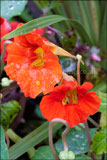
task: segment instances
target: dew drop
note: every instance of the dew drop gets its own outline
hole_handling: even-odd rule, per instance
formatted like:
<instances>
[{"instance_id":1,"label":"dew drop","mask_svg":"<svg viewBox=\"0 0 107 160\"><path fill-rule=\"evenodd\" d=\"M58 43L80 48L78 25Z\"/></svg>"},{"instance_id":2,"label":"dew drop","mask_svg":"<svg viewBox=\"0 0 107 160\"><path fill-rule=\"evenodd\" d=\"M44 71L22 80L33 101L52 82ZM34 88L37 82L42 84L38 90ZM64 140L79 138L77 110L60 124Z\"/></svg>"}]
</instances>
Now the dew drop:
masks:
<instances>
[{"instance_id":1,"label":"dew drop","mask_svg":"<svg viewBox=\"0 0 107 160\"><path fill-rule=\"evenodd\" d=\"M14 8L13 5L10 5L9 8L11 10L15 9Z\"/></svg>"},{"instance_id":2,"label":"dew drop","mask_svg":"<svg viewBox=\"0 0 107 160\"><path fill-rule=\"evenodd\" d=\"M82 142L82 146L85 146L84 142L83 144Z\"/></svg>"},{"instance_id":3,"label":"dew drop","mask_svg":"<svg viewBox=\"0 0 107 160\"><path fill-rule=\"evenodd\" d=\"M80 135L76 135L74 136L78 138L79 136Z\"/></svg>"},{"instance_id":4,"label":"dew drop","mask_svg":"<svg viewBox=\"0 0 107 160\"><path fill-rule=\"evenodd\" d=\"M76 140L74 139L76 138L72 138L72 141Z\"/></svg>"},{"instance_id":5,"label":"dew drop","mask_svg":"<svg viewBox=\"0 0 107 160\"><path fill-rule=\"evenodd\" d=\"M20 32L20 35L24 34L22 33L24 32Z\"/></svg>"},{"instance_id":6,"label":"dew drop","mask_svg":"<svg viewBox=\"0 0 107 160\"><path fill-rule=\"evenodd\" d=\"M20 68L18 64L16 64L16 68L19 69Z\"/></svg>"},{"instance_id":7,"label":"dew drop","mask_svg":"<svg viewBox=\"0 0 107 160\"><path fill-rule=\"evenodd\" d=\"M40 81L38 79L36 82L36 86L40 86Z\"/></svg>"}]
</instances>

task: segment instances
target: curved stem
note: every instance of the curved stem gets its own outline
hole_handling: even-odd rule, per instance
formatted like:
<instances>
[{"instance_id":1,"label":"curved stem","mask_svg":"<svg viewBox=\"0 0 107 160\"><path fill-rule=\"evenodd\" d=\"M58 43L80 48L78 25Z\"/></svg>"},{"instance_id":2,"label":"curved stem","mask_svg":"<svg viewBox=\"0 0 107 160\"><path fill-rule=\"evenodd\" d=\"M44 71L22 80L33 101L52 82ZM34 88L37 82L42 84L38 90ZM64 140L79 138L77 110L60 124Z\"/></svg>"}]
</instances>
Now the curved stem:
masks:
<instances>
[{"instance_id":1,"label":"curved stem","mask_svg":"<svg viewBox=\"0 0 107 160\"><path fill-rule=\"evenodd\" d=\"M49 124L49 143L51 150L53 154L56 159L57 160L59 160L59 158L57 154L56 153L55 149L54 148L53 141L53 137L52 133L53 123L61 122L62 123L66 126L66 128L62 134L62 139L64 146L64 150L67 151L68 151L68 148L65 136L66 136L66 135L69 131L70 127L68 123L64 120L59 118L54 118L56 119L51 120Z\"/></svg>"}]
</instances>

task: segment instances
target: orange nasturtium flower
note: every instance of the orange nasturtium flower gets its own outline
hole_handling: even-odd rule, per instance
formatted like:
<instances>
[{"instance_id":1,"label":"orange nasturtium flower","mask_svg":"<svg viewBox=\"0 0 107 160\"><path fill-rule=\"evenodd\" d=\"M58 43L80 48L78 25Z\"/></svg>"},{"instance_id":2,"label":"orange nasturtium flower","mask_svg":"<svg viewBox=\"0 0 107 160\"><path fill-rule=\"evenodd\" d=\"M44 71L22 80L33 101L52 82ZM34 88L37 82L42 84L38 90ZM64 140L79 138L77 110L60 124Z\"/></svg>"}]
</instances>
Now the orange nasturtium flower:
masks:
<instances>
[{"instance_id":1,"label":"orange nasturtium flower","mask_svg":"<svg viewBox=\"0 0 107 160\"><path fill-rule=\"evenodd\" d=\"M92 115L99 109L101 101L94 91L89 91L93 86L91 83L87 82L83 83L81 86L77 84L78 83L72 81L68 81L64 80L65 81L62 81L61 85L54 88L54 89L50 94L43 97L41 102L40 104L40 108L43 115L49 121L55 118L60 118L66 120L69 124L71 128L80 123L82 123L86 121L89 115Z\"/></svg>"},{"instance_id":2,"label":"orange nasturtium flower","mask_svg":"<svg viewBox=\"0 0 107 160\"><path fill-rule=\"evenodd\" d=\"M18 25L18 22L14 21L16 22L9 22L5 19L2 17L0 17L0 39L5 35L10 32L14 30L14 28L15 30ZM3 45L3 44L5 41L6 40L2 40L1 42L0 40L0 55L2 53ZM7 60L7 52L5 52L4 61L5 63ZM12 39L11 38L11 40L12 40Z\"/></svg>"},{"instance_id":3,"label":"orange nasturtium flower","mask_svg":"<svg viewBox=\"0 0 107 160\"><path fill-rule=\"evenodd\" d=\"M7 50L8 54L7 65L5 66L5 70L10 79L17 81L17 83L20 87L21 89L24 93L26 97L30 97L35 98L38 94L43 93L45 94L53 90L55 84L58 83L62 76L62 70L60 65L58 62L58 57L52 53L52 48L45 44L45 40L44 38L40 36L41 32L40 30L36 30L32 32L24 35L18 36L14 38L14 42L8 45Z\"/></svg>"}]
</instances>

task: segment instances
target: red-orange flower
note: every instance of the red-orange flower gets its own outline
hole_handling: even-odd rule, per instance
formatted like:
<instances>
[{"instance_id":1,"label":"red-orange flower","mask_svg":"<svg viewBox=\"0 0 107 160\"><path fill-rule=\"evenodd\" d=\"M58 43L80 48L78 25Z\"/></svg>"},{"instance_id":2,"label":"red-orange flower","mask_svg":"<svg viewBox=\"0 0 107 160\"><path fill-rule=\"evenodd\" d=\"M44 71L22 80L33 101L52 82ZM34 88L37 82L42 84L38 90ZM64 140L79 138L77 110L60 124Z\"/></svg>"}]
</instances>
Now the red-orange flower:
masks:
<instances>
[{"instance_id":1,"label":"red-orange flower","mask_svg":"<svg viewBox=\"0 0 107 160\"><path fill-rule=\"evenodd\" d=\"M1 28L0 32L1 30L0 34L0 38L12 31L12 30L16 29L16 28L18 24L18 22L9 22L5 19L1 17L0 18L0 30ZM3 44L5 41L6 40L2 40L0 43L0 53L2 53ZM5 52L4 61L5 63L7 59L7 52ZM12 39L11 38L11 40L12 40Z\"/></svg>"},{"instance_id":2,"label":"red-orange flower","mask_svg":"<svg viewBox=\"0 0 107 160\"><path fill-rule=\"evenodd\" d=\"M61 78L62 74L62 70L60 65L58 62L58 57L52 53L51 48L45 44L45 42L41 36L37 34L33 31L33 32L23 35L15 37L14 39L14 43L9 44L7 48L8 53L8 57L7 64L5 67L5 70L10 79L17 81L17 82L21 89L25 94L25 96L35 98L39 93L43 93L45 94L53 90L55 84L58 83Z\"/></svg>"},{"instance_id":3,"label":"red-orange flower","mask_svg":"<svg viewBox=\"0 0 107 160\"><path fill-rule=\"evenodd\" d=\"M71 128L80 123L82 123L86 121L88 117L88 115L92 115L99 109L101 100L100 99L96 94L94 91L89 91L93 86L91 83L87 82L86 82L82 85L81 86L76 83L77 82L70 81L65 83L65 79L64 81L61 85L54 88L54 89L50 94L43 97L41 102L40 104L40 108L43 115L49 121L55 118L60 118L66 120L69 124Z\"/></svg>"}]
</instances>

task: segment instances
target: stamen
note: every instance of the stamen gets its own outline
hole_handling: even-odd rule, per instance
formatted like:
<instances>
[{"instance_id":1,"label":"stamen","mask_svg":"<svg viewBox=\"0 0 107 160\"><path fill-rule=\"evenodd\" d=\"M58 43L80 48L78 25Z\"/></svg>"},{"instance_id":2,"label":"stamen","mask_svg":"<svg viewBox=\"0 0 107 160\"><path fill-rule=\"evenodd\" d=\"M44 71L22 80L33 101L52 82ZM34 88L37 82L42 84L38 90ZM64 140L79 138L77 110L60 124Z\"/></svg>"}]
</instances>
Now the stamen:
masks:
<instances>
[{"instance_id":1,"label":"stamen","mask_svg":"<svg viewBox=\"0 0 107 160\"><path fill-rule=\"evenodd\" d=\"M77 91L75 88L74 90L70 90L66 92L66 96L65 97L62 101L62 104L65 105L70 103L75 104L79 103L78 102Z\"/></svg>"},{"instance_id":2,"label":"stamen","mask_svg":"<svg viewBox=\"0 0 107 160\"><path fill-rule=\"evenodd\" d=\"M44 58L45 55L43 49L40 47L38 48L33 52L36 53L37 58Z\"/></svg>"},{"instance_id":3,"label":"stamen","mask_svg":"<svg viewBox=\"0 0 107 160\"><path fill-rule=\"evenodd\" d=\"M77 94L77 90L75 88L74 90L70 90L70 96L71 94L69 101L72 101L73 104L77 104L78 102Z\"/></svg>"},{"instance_id":4,"label":"stamen","mask_svg":"<svg viewBox=\"0 0 107 160\"><path fill-rule=\"evenodd\" d=\"M36 59L31 65L34 66L39 67L44 65L44 60L45 54L42 48L40 47L39 47L33 52L37 55L30 58L33 59L31 60Z\"/></svg>"},{"instance_id":5,"label":"stamen","mask_svg":"<svg viewBox=\"0 0 107 160\"><path fill-rule=\"evenodd\" d=\"M31 65L33 66L37 66L38 67L44 65L44 63L43 59L38 59L34 61Z\"/></svg>"},{"instance_id":6,"label":"stamen","mask_svg":"<svg viewBox=\"0 0 107 160\"><path fill-rule=\"evenodd\" d=\"M66 97L62 100L62 104L65 105L67 104L67 97Z\"/></svg>"},{"instance_id":7,"label":"stamen","mask_svg":"<svg viewBox=\"0 0 107 160\"><path fill-rule=\"evenodd\" d=\"M40 81L38 79L36 82L36 86L40 86Z\"/></svg>"}]
</instances>

